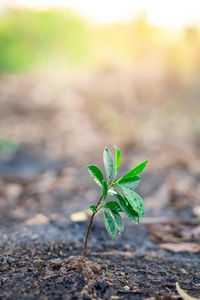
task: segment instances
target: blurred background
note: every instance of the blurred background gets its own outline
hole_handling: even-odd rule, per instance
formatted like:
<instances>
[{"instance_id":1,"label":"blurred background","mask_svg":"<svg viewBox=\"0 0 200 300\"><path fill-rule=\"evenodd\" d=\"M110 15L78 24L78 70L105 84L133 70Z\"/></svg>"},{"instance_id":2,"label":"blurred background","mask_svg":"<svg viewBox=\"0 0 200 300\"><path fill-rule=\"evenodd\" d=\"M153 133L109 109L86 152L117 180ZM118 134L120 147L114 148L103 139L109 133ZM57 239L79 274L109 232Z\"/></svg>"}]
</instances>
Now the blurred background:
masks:
<instances>
[{"instance_id":1,"label":"blurred background","mask_svg":"<svg viewBox=\"0 0 200 300\"><path fill-rule=\"evenodd\" d=\"M146 173L147 179L141 190L144 196L160 201L160 197L150 197L149 191L157 193L164 188L169 199L179 199L178 207L182 206L184 194L186 206L193 210L192 202L198 203L200 155L200 5L199 0L171 1L166 2L155 0L120 1L36 0L1 0L0 7L0 149L1 221L7 217L15 220L37 212L62 211L63 207L70 209L68 200L75 199L72 210L87 206L96 197L95 191L89 188L89 179L86 175L84 165L95 162L102 166L102 151L106 145L111 147L115 144L122 150L124 168L128 169L149 158L150 163ZM187 196L192 190L194 194L188 200ZM149 201L149 207L153 206L153 202Z\"/></svg>"}]
</instances>

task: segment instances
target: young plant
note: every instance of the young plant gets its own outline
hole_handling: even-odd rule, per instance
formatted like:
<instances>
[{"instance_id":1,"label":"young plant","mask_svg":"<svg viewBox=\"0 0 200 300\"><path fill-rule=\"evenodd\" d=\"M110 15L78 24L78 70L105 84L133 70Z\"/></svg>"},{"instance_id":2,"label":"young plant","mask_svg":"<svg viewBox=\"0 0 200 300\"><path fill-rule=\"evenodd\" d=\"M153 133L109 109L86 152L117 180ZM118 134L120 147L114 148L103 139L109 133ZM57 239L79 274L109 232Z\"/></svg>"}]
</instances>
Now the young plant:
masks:
<instances>
[{"instance_id":1,"label":"young plant","mask_svg":"<svg viewBox=\"0 0 200 300\"><path fill-rule=\"evenodd\" d=\"M111 153L107 147L104 149L103 156L104 165L105 169L106 179L105 181L101 170L95 165L89 165L86 167L88 170L90 175L96 184L102 189L102 193L100 199L96 205L91 205L90 208L93 212L90 219L84 245L84 250L82 255L85 260L87 249L87 245L88 237L93 220L97 212L103 211L105 228L112 237L114 239L118 230L121 235L124 229L124 224L120 213L124 213L130 219L139 224L139 218L140 216L144 217L145 213L144 203L141 197L134 191L140 183L141 179L138 175L143 171L148 162L148 160L140 164L118 179L116 179L117 174L120 166L121 158L121 153L119 149L115 146L115 164ZM107 201L107 195L110 195L114 197L114 201Z\"/></svg>"}]
</instances>

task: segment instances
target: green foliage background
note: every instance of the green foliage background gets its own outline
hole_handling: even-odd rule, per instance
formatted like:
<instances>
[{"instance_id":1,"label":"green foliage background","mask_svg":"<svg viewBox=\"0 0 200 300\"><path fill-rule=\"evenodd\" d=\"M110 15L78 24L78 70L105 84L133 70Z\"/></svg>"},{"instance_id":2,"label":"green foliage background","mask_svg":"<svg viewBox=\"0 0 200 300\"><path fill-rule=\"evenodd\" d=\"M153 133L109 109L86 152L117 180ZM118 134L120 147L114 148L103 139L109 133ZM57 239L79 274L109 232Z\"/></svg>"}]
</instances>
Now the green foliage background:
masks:
<instances>
[{"instance_id":1,"label":"green foliage background","mask_svg":"<svg viewBox=\"0 0 200 300\"><path fill-rule=\"evenodd\" d=\"M0 16L0 72L9 71L9 72L22 70L39 63L39 64L46 63L50 58L59 61L64 61L69 64L80 64L85 61L90 56L89 49L89 30L86 22L74 13L68 10L63 11L59 10L34 11L32 10L15 10L13 9L8 11Z\"/></svg>"},{"instance_id":2,"label":"green foliage background","mask_svg":"<svg viewBox=\"0 0 200 300\"><path fill-rule=\"evenodd\" d=\"M175 31L169 29L152 26L148 21L145 14L141 14L131 22L102 25L97 25L90 23L83 17L70 10L52 9L41 11L22 8L18 9L9 8L6 12L1 13L0 18L0 72L10 72L23 71L35 67L39 67L48 65L55 67L62 66L66 67L81 66L85 65L94 66L118 65L127 66L131 64L145 63L149 69L149 64L157 68L172 69L182 76L189 78L194 72L199 74L200 70L200 57L199 53L200 45L200 28L196 25L192 25Z\"/></svg>"}]
</instances>

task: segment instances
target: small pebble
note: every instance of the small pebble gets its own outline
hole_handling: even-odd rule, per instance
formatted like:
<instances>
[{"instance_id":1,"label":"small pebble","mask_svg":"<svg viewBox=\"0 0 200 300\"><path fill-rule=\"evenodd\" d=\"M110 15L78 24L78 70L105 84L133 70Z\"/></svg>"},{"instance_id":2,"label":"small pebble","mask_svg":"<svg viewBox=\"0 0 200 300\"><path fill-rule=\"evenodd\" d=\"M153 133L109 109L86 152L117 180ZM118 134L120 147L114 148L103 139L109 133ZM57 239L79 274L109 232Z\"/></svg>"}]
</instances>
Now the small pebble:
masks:
<instances>
[{"instance_id":1,"label":"small pebble","mask_svg":"<svg viewBox=\"0 0 200 300\"><path fill-rule=\"evenodd\" d=\"M99 282L96 284L96 288L98 291L99 289L101 293L104 293L106 288L106 284L102 281L103 282Z\"/></svg>"},{"instance_id":2,"label":"small pebble","mask_svg":"<svg viewBox=\"0 0 200 300\"><path fill-rule=\"evenodd\" d=\"M11 264L15 262L15 259L14 258L10 256L6 256L5 258L8 264Z\"/></svg>"},{"instance_id":3,"label":"small pebble","mask_svg":"<svg viewBox=\"0 0 200 300\"><path fill-rule=\"evenodd\" d=\"M1 282L2 284L8 280L8 278L7 277L3 277L1 280Z\"/></svg>"}]
</instances>

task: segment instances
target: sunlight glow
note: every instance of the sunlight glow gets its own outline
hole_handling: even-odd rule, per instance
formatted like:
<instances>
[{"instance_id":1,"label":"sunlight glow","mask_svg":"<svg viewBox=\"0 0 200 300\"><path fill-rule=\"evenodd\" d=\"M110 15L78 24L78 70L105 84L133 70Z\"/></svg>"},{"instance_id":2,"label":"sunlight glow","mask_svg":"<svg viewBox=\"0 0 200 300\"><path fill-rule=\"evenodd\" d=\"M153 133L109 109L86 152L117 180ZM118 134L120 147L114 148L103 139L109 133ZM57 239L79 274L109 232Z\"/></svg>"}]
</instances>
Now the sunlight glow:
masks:
<instances>
[{"instance_id":1,"label":"sunlight glow","mask_svg":"<svg viewBox=\"0 0 200 300\"><path fill-rule=\"evenodd\" d=\"M200 24L200 0L167 0L169 1L153 0L103 0L100 1L96 0L4 0L5 3L12 5L24 6L39 9L43 9L51 7L68 8L72 9L88 18L94 22L107 23L111 23L121 21L128 21L132 20L142 11L146 13L148 19L153 25L165 27L179 27L191 24Z\"/></svg>"}]
</instances>

